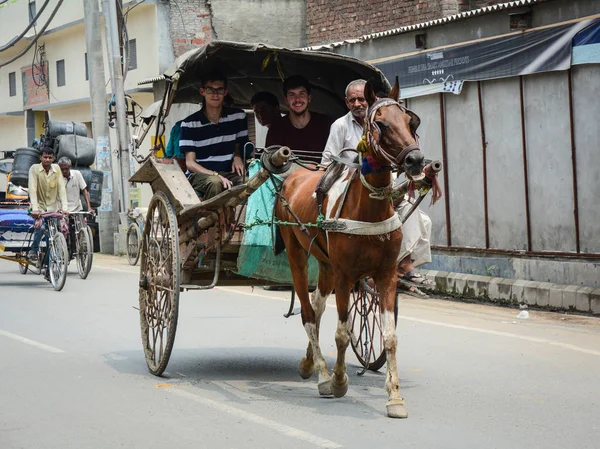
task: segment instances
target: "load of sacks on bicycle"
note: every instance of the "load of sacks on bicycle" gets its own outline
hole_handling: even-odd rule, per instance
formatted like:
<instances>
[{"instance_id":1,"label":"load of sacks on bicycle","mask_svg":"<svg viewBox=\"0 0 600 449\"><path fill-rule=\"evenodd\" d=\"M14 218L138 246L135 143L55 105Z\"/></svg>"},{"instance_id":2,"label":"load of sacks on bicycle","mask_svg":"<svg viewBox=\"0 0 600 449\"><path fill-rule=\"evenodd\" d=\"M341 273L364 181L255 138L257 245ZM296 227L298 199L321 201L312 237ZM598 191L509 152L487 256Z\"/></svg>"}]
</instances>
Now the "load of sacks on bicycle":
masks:
<instances>
[{"instance_id":1,"label":"load of sacks on bicycle","mask_svg":"<svg viewBox=\"0 0 600 449\"><path fill-rule=\"evenodd\" d=\"M244 110L234 107L228 93L227 78L219 71L211 71L203 77L199 91L203 101L200 110L173 125L164 156L178 158L185 169L187 178L199 197L205 200L243 182L245 173L244 160L252 154L246 154L245 144L249 141L247 117ZM285 79L282 85L282 93L288 113L283 115L277 97L274 93L265 91L255 94L250 103L258 123L267 129L265 147L276 145L287 146L304 160L319 168L325 168L347 148L356 148L363 135L363 127L368 108L364 93L366 81L360 79L350 82L345 90L345 103L349 112L336 120L311 110L311 86L307 79L300 75L294 75ZM416 267L431 261L430 241L431 219L419 209L408 217L402 226L403 237L401 251L398 257L398 287L408 294L419 297L428 297L424 290L433 288L433 283L421 275ZM407 195L397 209L401 217L412 209L411 199Z\"/></svg>"},{"instance_id":2,"label":"load of sacks on bicycle","mask_svg":"<svg viewBox=\"0 0 600 449\"><path fill-rule=\"evenodd\" d=\"M68 242L69 258L72 259L77 250L76 244L77 240L75 234L76 230L75 215L83 210L81 196L85 199L87 210L91 216L96 215L91 204L87 183L80 171L72 169L72 163L69 157L61 157L55 165L55 154L53 148L41 146L40 151L40 163L32 165L29 170L28 181L28 189L30 204L30 215L35 220L32 243L27 254L27 259L34 264L38 262L40 245L45 235L42 214L50 212L55 212L69 216L68 231ZM44 257L48 258L48 251Z\"/></svg>"}]
</instances>

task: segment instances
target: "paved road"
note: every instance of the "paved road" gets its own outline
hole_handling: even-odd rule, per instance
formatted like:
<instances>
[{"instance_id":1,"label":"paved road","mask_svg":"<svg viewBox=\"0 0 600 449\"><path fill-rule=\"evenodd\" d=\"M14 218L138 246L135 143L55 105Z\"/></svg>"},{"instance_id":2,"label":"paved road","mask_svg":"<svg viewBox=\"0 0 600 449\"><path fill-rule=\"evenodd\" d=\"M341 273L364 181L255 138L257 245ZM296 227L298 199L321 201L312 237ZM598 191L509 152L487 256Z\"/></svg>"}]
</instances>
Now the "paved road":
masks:
<instances>
[{"instance_id":1,"label":"paved road","mask_svg":"<svg viewBox=\"0 0 600 449\"><path fill-rule=\"evenodd\" d=\"M516 320L514 310L436 300L401 299L398 355L402 387L409 413L407 421L385 418L384 374L374 373L356 377L357 362L349 350L350 390L344 399L318 398L315 379L304 381L296 374L307 341L298 317L283 319L288 293L245 288L183 293L175 348L165 379L148 375L141 349L137 305L136 270L122 259L97 255L89 280L81 281L72 266L64 291L57 293L38 276L19 274L17 266L0 260L0 449L56 449L171 448L284 448L345 447L472 449L491 448L597 448L600 431L600 320L534 312L529 320ZM323 348L331 367L333 363L335 316L332 306L325 314L322 334Z\"/></svg>"}]
</instances>

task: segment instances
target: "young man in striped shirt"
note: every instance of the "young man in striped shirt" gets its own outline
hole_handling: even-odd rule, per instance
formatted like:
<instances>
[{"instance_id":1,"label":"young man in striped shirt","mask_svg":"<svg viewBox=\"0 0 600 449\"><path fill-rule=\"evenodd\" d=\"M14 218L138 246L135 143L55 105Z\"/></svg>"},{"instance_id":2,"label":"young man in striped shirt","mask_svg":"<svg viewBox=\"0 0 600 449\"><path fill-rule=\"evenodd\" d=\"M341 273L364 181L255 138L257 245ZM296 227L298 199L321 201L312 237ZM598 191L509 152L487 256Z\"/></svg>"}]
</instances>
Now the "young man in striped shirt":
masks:
<instances>
[{"instance_id":1,"label":"young man in striped shirt","mask_svg":"<svg viewBox=\"0 0 600 449\"><path fill-rule=\"evenodd\" d=\"M244 170L242 155L244 145L248 140L248 131L246 114L243 110L224 106L224 100L227 93L227 80L225 76L215 71L204 76L200 93L204 98L204 106L201 110L185 119L181 124L180 150L185 154L188 173L188 179L197 193L205 199L210 198L233 186L241 183Z\"/></svg>"}]
</instances>

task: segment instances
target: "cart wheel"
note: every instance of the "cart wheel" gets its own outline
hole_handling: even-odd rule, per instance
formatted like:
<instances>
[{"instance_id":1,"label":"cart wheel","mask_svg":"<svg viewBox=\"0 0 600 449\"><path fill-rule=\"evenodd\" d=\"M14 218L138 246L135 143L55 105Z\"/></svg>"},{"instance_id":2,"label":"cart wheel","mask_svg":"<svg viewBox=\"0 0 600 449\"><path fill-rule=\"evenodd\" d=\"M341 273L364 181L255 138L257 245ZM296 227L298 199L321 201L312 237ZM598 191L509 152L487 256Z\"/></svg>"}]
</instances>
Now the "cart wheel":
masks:
<instances>
[{"instance_id":1,"label":"cart wheel","mask_svg":"<svg viewBox=\"0 0 600 449\"><path fill-rule=\"evenodd\" d=\"M81 279L86 279L91 269L93 260L93 242L89 228L85 227L82 227L79 232L77 238L77 267Z\"/></svg>"},{"instance_id":2,"label":"cart wheel","mask_svg":"<svg viewBox=\"0 0 600 449\"><path fill-rule=\"evenodd\" d=\"M174 209L167 196L162 192L156 192L149 205L142 239L141 256L139 299L140 320L142 339L145 356L149 370L153 374L159 376L164 372L168 363L173 346L176 332L180 289L180 261L178 237L178 227Z\"/></svg>"},{"instance_id":3,"label":"cart wheel","mask_svg":"<svg viewBox=\"0 0 600 449\"><path fill-rule=\"evenodd\" d=\"M386 362L379 302L379 295L376 289L369 286L366 279L362 279L358 284L356 289L351 293L351 302L349 311L351 339L350 343L353 350L360 363L369 370L376 371L380 369ZM398 295L396 295L395 302L394 318L397 324L398 304Z\"/></svg>"},{"instance_id":4,"label":"cart wheel","mask_svg":"<svg viewBox=\"0 0 600 449\"><path fill-rule=\"evenodd\" d=\"M139 260L140 254L141 235L140 230L138 224L133 223L128 227L126 237L127 257L130 265L135 266Z\"/></svg>"},{"instance_id":5,"label":"cart wheel","mask_svg":"<svg viewBox=\"0 0 600 449\"><path fill-rule=\"evenodd\" d=\"M58 231L50 241L49 250L50 251L48 265L49 275L51 284L56 291L61 291L64 286L66 279L69 260L68 247L64 235Z\"/></svg>"},{"instance_id":6,"label":"cart wheel","mask_svg":"<svg viewBox=\"0 0 600 449\"><path fill-rule=\"evenodd\" d=\"M23 263L19 263L19 269L21 273L21 274L25 275L28 271L28 264Z\"/></svg>"}]
</instances>

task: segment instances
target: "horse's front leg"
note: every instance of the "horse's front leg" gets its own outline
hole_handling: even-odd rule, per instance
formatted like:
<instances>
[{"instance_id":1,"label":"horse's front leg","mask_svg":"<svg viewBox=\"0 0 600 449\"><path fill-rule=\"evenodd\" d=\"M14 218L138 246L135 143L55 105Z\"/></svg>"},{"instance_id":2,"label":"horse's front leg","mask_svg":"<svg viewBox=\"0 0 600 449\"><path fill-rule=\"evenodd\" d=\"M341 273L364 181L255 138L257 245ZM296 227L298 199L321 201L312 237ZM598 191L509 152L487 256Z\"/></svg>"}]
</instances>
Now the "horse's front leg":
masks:
<instances>
[{"instance_id":1,"label":"horse's front leg","mask_svg":"<svg viewBox=\"0 0 600 449\"><path fill-rule=\"evenodd\" d=\"M337 358L333 369L332 392L335 397L342 397L347 393L348 387L348 379L345 358L346 351L350 341L350 337L348 325L348 315L350 291L354 284L348 279L336 279L335 288L337 310L338 312L338 323L335 336L337 351Z\"/></svg>"},{"instance_id":2,"label":"horse's front leg","mask_svg":"<svg viewBox=\"0 0 600 449\"><path fill-rule=\"evenodd\" d=\"M395 267L388 272L373 278L379 292L383 338L387 361L386 386L386 390L388 394L388 401L386 405L388 416L394 418L405 418L408 416L405 408L404 401L400 393L400 386L398 374L396 352L397 345L396 326L394 314L396 291L396 272Z\"/></svg>"}]
</instances>

